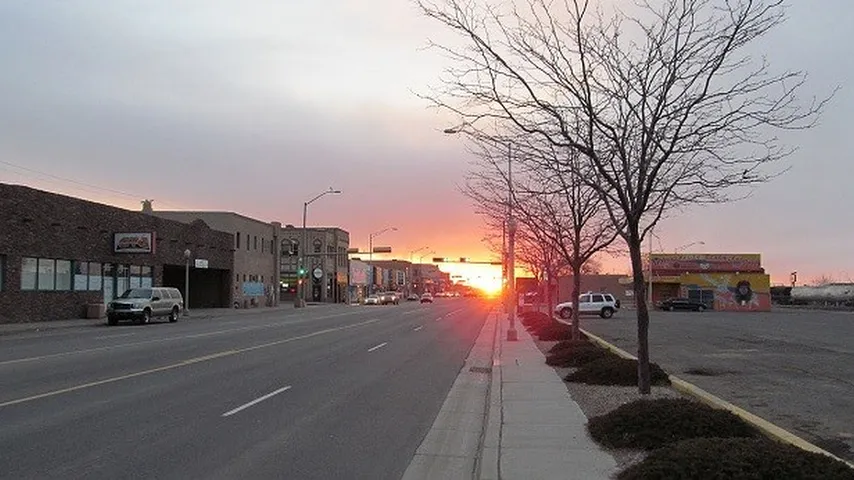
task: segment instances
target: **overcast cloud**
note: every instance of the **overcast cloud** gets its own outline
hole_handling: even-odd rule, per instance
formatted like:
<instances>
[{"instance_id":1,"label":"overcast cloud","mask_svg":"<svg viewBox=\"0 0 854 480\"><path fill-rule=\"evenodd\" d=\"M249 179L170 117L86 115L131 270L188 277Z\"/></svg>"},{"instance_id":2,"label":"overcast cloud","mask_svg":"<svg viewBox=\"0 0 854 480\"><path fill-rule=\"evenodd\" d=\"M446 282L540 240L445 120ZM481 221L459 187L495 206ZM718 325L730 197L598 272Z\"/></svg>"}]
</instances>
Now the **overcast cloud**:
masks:
<instances>
[{"instance_id":1,"label":"overcast cloud","mask_svg":"<svg viewBox=\"0 0 854 480\"><path fill-rule=\"evenodd\" d=\"M142 196L155 199L155 207L232 210L264 220L300 223L302 202L331 186L344 190L343 196L326 199L311 206L310 223L342 226L352 232L355 246L366 243L368 233L393 224L401 229L384 237L401 257L426 244L448 256L484 256L480 223L456 187L467 167L467 156L459 140L438 133L454 119L434 113L412 93L435 83L444 62L437 54L421 50L428 37L443 38L447 35L419 15L407 0L334 1L45 0L0 2L0 161L103 187L95 190L0 163L0 181L26 184L137 209ZM816 130L793 134L790 141L801 149L789 160L791 172L762 188L749 200L726 206L692 209L669 218L658 231L665 251L701 239L710 252L761 252L775 280L783 280L792 269L810 275L854 276L853 165L848 140L854 97L851 92L854 2L825 0L818 2L793 2L788 23L763 41L762 49L775 67L810 71L810 88L817 96L842 87ZM119 196L105 188L134 194ZM624 271L621 261L611 268Z\"/></svg>"}]
</instances>

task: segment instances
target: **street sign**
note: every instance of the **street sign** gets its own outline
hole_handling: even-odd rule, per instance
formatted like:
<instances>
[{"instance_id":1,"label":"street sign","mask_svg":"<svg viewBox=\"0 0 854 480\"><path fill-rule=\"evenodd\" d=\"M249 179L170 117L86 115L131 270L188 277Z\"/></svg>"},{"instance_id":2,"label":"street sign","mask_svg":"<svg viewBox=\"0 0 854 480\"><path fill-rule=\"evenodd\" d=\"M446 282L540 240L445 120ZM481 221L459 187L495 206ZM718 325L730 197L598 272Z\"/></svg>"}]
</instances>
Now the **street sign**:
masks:
<instances>
[{"instance_id":1,"label":"street sign","mask_svg":"<svg viewBox=\"0 0 854 480\"><path fill-rule=\"evenodd\" d=\"M319 280L323 277L323 271L320 267L316 267L313 271L313 277Z\"/></svg>"},{"instance_id":2,"label":"street sign","mask_svg":"<svg viewBox=\"0 0 854 480\"><path fill-rule=\"evenodd\" d=\"M392 248L390 247L373 247L373 253L392 253Z\"/></svg>"},{"instance_id":3,"label":"street sign","mask_svg":"<svg viewBox=\"0 0 854 480\"><path fill-rule=\"evenodd\" d=\"M209 267L209 261L206 259L195 259L194 264L195 268L206 269Z\"/></svg>"},{"instance_id":4,"label":"street sign","mask_svg":"<svg viewBox=\"0 0 854 480\"><path fill-rule=\"evenodd\" d=\"M347 251L348 254L356 254L360 253L358 247L354 247L352 248L348 248Z\"/></svg>"}]
</instances>

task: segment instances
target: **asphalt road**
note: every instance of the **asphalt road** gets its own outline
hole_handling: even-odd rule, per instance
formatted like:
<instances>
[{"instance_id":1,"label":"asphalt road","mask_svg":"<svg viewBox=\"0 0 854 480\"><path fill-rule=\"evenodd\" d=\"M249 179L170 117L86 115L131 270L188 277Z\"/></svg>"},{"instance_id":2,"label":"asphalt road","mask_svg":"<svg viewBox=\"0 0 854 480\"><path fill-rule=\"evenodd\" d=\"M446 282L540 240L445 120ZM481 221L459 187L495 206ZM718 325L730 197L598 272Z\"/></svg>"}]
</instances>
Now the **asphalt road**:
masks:
<instances>
[{"instance_id":1,"label":"asphalt road","mask_svg":"<svg viewBox=\"0 0 854 480\"><path fill-rule=\"evenodd\" d=\"M142 326L88 327L0 338L0 478L114 479L119 478L203 478L398 479L402 475L439 410L485 320L486 305L474 300L442 298L432 305L409 304L381 307L332 306Z\"/></svg>"},{"instance_id":2,"label":"asphalt road","mask_svg":"<svg viewBox=\"0 0 854 480\"><path fill-rule=\"evenodd\" d=\"M777 311L769 313L732 313L707 311L702 313L686 312L653 312L649 335L651 359L667 371L753 413L758 415L847 460L854 461L854 313L820 311ZM623 311L609 320L592 317L581 319L583 328L634 354L637 350L635 311Z\"/></svg>"}]
</instances>

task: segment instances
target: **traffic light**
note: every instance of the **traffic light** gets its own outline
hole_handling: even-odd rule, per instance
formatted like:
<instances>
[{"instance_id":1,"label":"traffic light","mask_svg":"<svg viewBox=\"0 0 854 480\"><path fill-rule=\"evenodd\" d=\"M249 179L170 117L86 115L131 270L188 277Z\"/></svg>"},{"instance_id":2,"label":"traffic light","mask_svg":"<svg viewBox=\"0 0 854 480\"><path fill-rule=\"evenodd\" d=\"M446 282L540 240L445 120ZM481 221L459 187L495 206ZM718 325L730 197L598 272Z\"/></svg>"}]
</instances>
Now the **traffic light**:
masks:
<instances>
[{"instance_id":1,"label":"traffic light","mask_svg":"<svg viewBox=\"0 0 854 480\"><path fill-rule=\"evenodd\" d=\"M300 276L304 276L306 272L305 268L304 267L300 267L298 270L298 275Z\"/></svg>"}]
</instances>

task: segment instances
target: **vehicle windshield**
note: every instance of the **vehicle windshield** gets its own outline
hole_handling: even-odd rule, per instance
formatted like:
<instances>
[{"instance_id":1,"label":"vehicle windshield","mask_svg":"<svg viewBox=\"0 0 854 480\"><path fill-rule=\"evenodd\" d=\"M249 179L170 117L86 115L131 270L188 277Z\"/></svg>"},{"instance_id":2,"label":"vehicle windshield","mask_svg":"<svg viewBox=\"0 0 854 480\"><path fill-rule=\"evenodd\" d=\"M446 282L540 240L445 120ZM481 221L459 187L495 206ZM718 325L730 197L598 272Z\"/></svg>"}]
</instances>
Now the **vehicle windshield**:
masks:
<instances>
[{"instance_id":1,"label":"vehicle windshield","mask_svg":"<svg viewBox=\"0 0 854 480\"><path fill-rule=\"evenodd\" d=\"M150 298L152 294L152 289L129 289L124 292L119 298L130 299L135 299Z\"/></svg>"}]
</instances>

